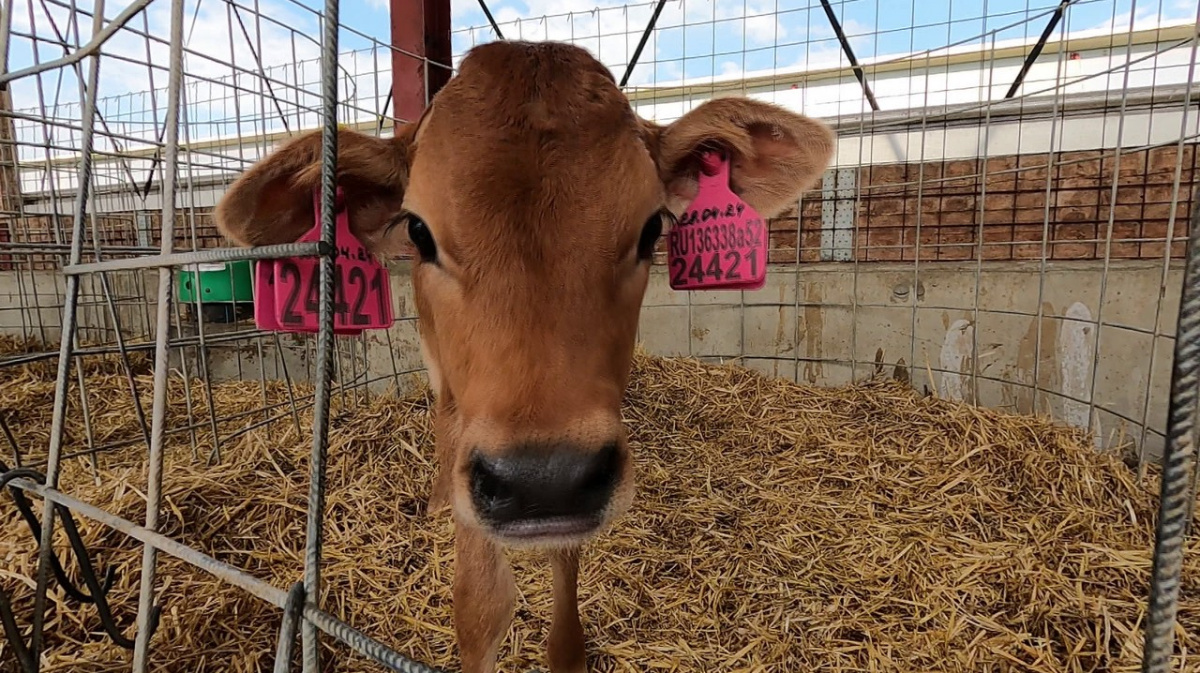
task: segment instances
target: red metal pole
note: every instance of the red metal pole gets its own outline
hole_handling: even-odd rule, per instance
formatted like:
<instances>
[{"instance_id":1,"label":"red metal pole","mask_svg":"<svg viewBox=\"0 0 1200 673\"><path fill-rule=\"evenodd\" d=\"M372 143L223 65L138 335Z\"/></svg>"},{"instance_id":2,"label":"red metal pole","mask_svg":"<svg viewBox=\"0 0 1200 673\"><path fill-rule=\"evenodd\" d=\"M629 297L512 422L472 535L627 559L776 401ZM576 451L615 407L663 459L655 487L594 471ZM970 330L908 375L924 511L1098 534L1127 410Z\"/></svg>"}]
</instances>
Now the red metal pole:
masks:
<instances>
[{"instance_id":1,"label":"red metal pole","mask_svg":"<svg viewBox=\"0 0 1200 673\"><path fill-rule=\"evenodd\" d=\"M392 62L393 74L393 100L394 118L398 121L415 121L425 109L427 102L450 79L451 47L450 0L391 0L391 31L393 50Z\"/></svg>"}]
</instances>

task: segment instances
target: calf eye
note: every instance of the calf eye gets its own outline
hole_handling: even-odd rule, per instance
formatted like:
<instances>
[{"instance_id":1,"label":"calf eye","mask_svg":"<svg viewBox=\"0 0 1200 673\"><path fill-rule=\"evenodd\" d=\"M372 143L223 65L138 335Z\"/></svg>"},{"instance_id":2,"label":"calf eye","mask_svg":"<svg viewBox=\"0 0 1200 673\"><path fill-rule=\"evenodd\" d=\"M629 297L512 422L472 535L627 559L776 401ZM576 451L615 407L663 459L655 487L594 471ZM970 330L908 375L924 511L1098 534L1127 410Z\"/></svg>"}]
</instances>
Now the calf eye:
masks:
<instances>
[{"instance_id":1,"label":"calf eye","mask_svg":"<svg viewBox=\"0 0 1200 673\"><path fill-rule=\"evenodd\" d=\"M410 214L407 218L408 233L411 241L416 248L423 262L435 262L437 257L437 249L434 239L425 222L419 218Z\"/></svg>"},{"instance_id":2,"label":"calf eye","mask_svg":"<svg viewBox=\"0 0 1200 673\"><path fill-rule=\"evenodd\" d=\"M652 256L657 242L662 233L663 219L666 215L664 212L659 212L650 217L645 223L639 239L637 250L638 258L642 260L649 260Z\"/></svg>"}]
</instances>

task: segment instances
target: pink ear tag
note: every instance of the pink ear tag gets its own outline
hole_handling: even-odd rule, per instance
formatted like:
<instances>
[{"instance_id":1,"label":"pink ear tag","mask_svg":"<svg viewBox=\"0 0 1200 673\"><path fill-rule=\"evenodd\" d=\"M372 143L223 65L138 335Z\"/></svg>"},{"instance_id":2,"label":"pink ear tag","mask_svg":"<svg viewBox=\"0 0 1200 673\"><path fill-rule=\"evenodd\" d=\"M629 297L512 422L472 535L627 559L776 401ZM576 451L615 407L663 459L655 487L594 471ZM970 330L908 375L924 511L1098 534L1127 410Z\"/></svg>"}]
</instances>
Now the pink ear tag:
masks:
<instances>
[{"instance_id":1,"label":"pink ear tag","mask_svg":"<svg viewBox=\"0 0 1200 673\"><path fill-rule=\"evenodd\" d=\"M760 215L730 189L730 161L713 151L705 154L698 178L698 194L668 234L668 261L671 287L675 290L756 290L765 286L768 245L767 229Z\"/></svg>"},{"instance_id":2,"label":"pink ear tag","mask_svg":"<svg viewBox=\"0 0 1200 673\"><path fill-rule=\"evenodd\" d=\"M275 291L275 265L277 260L264 259L255 261L255 274L252 292L254 301L254 315L256 326L260 329L271 331L283 331L283 327L279 323L275 316L276 312Z\"/></svg>"},{"instance_id":3,"label":"pink ear tag","mask_svg":"<svg viewBox=\"0 0 1200 673\"><path fill-rule=\"evenodd\" d=\"M349 217L342 190L338 187L335 207L338 251L334 258L334 333L341 335L357 335L368 329L388 329L393 321L389 280L386 268L373 257L349 228ZM257 278L263 288L261 310L256 307L256 323L260 328L281 331L314 333L319 330L320 318L319 309L320 287L319 257L294 257L260 262ZM298 242L320 241L320 190L314 190L314 208L316 223Z\"/></svg>"}]
</instances>

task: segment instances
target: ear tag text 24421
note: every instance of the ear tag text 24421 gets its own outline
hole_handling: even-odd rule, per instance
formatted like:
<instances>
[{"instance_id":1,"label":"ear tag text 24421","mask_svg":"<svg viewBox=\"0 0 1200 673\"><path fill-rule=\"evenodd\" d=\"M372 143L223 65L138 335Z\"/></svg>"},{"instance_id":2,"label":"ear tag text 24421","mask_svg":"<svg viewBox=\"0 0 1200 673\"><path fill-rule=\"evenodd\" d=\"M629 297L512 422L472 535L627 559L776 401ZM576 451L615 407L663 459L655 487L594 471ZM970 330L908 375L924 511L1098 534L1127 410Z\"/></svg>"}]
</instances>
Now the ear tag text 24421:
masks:
<instances>
[{"instance_id":1,"label":"ear tag text 24421","mask_svg":"<svg viewBox=\"0 0 1200 673\"><path fill-rule=\"evenodd\" d=\"M755 290L765 285L768 245L768 232L761 216L730 189L730 160L715 152L709 152L703 156L696 197L668 233L668 262L671 289L682 291L697 290Z\"/></svg>"},{"instance_id":2,"label":"ear tag text 24421","mask_svg":"<svg viewBox=\"0 0 1200 673\"><path fill-rule=\"evenodd\" d=\"M338 187L335 205L337 253L334 257L334 333L342 335L358 335L369 329L388 329L393 321L388 273L386 268L368 252L360 240L351 232L343 190ZM314 333L319 330L320 271L318 257L294 257L257 261L254 289L256 327L273 331ZM298 242L319 242L321 234L320 190L314 191L315 225Z\"/></svg>"}]
</instances>

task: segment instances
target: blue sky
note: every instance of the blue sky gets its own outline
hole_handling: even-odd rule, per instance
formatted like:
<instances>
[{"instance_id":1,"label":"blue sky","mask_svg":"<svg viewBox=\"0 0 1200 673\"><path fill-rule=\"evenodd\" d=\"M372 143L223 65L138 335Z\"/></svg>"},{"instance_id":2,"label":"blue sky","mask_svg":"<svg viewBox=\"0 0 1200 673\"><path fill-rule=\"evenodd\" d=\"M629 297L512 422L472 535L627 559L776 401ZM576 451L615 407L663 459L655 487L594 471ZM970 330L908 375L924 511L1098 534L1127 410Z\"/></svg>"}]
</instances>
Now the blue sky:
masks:
<instances>
[{"instance_id":1,"label":"blue sky","mask_svg":"<svg viewBox=\"0 0 1200 673\"><path fill-rule=\"evenodd\" d=\"M839 45L818 0L720 0L669 0L632 80L636 83L649 84L721 74L792 67L839 56ZM957 43L1037 37L1059 0L838 0L832 3L859 59L933 49ZM654 2L628 4L607 0L494 0L487 5L507 38L570 40L589 48L620 76L651 14ZM1158 19L1195 18L1197 0L1077 0L1060 28L1071 32L1105 26L1128 26L1131 12L1136 6L1136 23L1141 26ZM476 0L452 0L455 54L460 54L472 45L496 38ZM386 43L388 36L388 0L369 0L359 3L344 3L343 21Z\"/></svg>"},{"instance_id":2,"label":"blue sky","mask_svg":"<svg viewBox=\"0 0 1200 673\"><path fill-rule=\"evenodd\" d=\"M717 75L832 64L842 60L839 45L818 0L669 0L630 82L642 86ZM257 90L264 85L245 73L261 65L275 76L315 95L320 34L316 10L324 6L323 0L185 0L186 70L196 88L191 103L210 95L208 107L221 106L214 114L233 120L252 116L246 105L262 107L261 95L248 96L240 108L228 85L235 70L241 71L237 86ZM932 49L955 44L1038 36L1059 0L835 0L833 5L860 60ZM488 3L506 38L569 40L591 50L620 77L651 14L654 3L621 4L615 0L495 0ZM139 110L162 106L147 95L112 98L165 86L166 45L125 30L106 45L101 74L101 92L109 118L136 117ZM389 0L349 0L341 4L341 51L360 50L341 59L346 72L356 73L354 84L359 94L384 96L390 82L387 46L390 42ZM1127 30L1133 9L1136 27L1149 27L1159 20L1195 19L1198 0L1076 0L1056 34L1107 27L1118 33ZM32 14L27 3L14 3L13 30L57 40L56 30L75 42L67 12L61 5L34 0ZM33 77L13 83L16 108L78 100L78 82L69 69L43 78L40 93ZM495 39L476 0L451 0L456 57L474 44ZM157 0L128 27L163 39L168 34L170 1ZM30 40L15 37L8 67L16 69L33 63ZM63 48L47 42L39 48L42 61L63 56ZM77 22L85 40L90 33L90 18L81 15ZM127 3L109 1L105 14L115 16ZM295 95L297 107L315 107L316 99L304 100L306 93ZM48 113L59 116L70 115L69 107ZM147 53L160 70L146 67ZM75 0L85 10L93 5L87 0ZM226 82L223 95L213 82Z\"/></svg>"},{"instance_id":3,"label":"blue sky","mask_svg":"<svg viewBox=\"0 0 1200 673\"><path fill-rule=\"evenodd\" d=\"M798 65L840 49L819 0L722 0L719 4L712 0L673 0L668 2L637 74L652 81L702 77L717 73L769 69ZM956 43L1034 37L1040 33L1059 0L840 0L832 3L859 59L938 48ZM592 49L612 67L624 65L651 13L653 2L630 5L593 0L508 0L487 3L506 37L573 39ZM1076 31L1108 25L1126 26L1136 6L1136 23L1144 25L1157 17L1166 20L1196 17L1196 0L1080 0L1071 7L1060 30ZM495 39L476 0L452 0L456 52L462 52L474 42ZM387 16L383 0L374 0L353 10L366 25ZM596 33L609 35L594 40Z\"/></svg>"},{"instance_id":4,"label":"blue sky","mask_svg":"<svg viewBox=\"0 0 1200 673\"><path fill-rule=\"evenodd\" d=\"M838 45L818 0L719 0L673 0L668 1L634 79L646 83L706 76L715 73L788 67L838 52ZM1038 35L1058 0L841 0L832 3L860 58L930 49L965 40L974 41L994 30L998 40ZM590 49L615 70L622 70L652 12L653 2L625 4L610 0L494 0L488 5L508 38L572 40ZM1195 17L1197 0L1078 0L1067 14L1066 29L1073 31L1109 24L1126 24L1135 1L1139 23L1159 16L1170 19ZM306 44L297 55L311 55L318 35L315 10L324 6L321 0L233 0L243 7L240 17L251 35L294 28ZM230 42L246 43L226 0L186 0L191 48L229 60ZM351 0L342 3L343 48L363 48L369 41L354 34L356 30L385 45L389 40L389 0ZM476 43L495 39L476 0L452 0L455 54ZM151 33L164 35L170 2L156 0L149 10ZM29 45L18 40L9 59L11 69L31 63ZM292 49L265 49L255 56L271 64L290 61ZM29 18L25 3L16 3L15 26L28 28ZM51 34L45 17L37 17L39 35ZM106 14L113 16L127 3L110 1ZM258 23L249 8L257 6L269 20ZM62 55L48 45L42 49L44 59ZM134 55L145 52L143 40L135 39ZM64 29L66 11L54 11ZM86 18L81 30L89 33ZM116 85L108 94L121 93ZM196 17L208 17L196 26Z\"/></svg>"}]
</instances>

